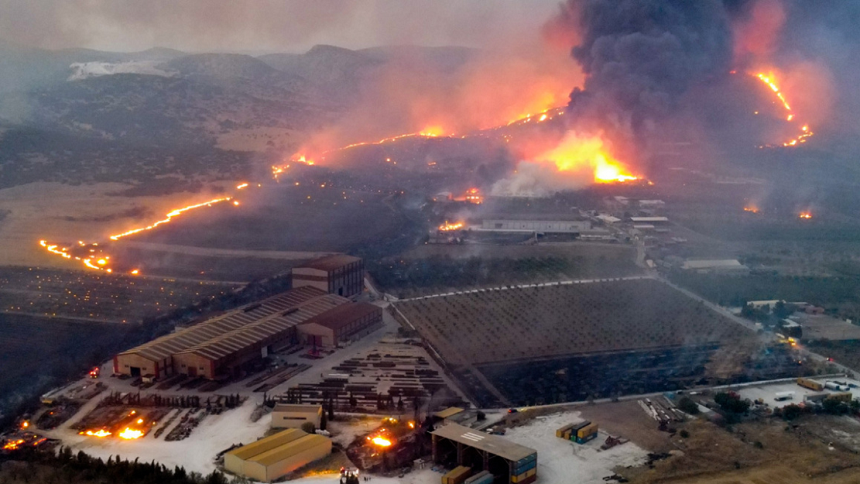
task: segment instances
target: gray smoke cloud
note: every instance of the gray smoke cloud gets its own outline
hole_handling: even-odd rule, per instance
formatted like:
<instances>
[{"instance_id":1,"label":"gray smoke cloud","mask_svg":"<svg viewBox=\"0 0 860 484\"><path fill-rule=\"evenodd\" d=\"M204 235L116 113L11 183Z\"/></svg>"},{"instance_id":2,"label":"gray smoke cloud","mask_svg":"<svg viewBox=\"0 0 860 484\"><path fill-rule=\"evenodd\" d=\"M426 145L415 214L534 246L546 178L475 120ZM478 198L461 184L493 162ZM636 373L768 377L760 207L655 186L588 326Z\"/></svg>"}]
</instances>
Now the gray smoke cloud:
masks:
<instances>
[{"instance_id":1,"label":"gray smoke cloud","mask_svg":"<svg viewBox=\"0 0 860 484\"><path fill-rule=\"evenodd\" d=\"M684 1L680 0L570 0L562 11L570 22L576 22L569 27L580 34L580 42L571 52L587 77L584 86L572 91L569 114L575 129L595 130L600 129L612 131L616 138L628 139L641 148L644 135L653 130L656 122L672 112L681 96L694 84L710 76L728 72L731 61L732 47L729 17L722 3L717 0Z\"/></svg>"}]
</instances>

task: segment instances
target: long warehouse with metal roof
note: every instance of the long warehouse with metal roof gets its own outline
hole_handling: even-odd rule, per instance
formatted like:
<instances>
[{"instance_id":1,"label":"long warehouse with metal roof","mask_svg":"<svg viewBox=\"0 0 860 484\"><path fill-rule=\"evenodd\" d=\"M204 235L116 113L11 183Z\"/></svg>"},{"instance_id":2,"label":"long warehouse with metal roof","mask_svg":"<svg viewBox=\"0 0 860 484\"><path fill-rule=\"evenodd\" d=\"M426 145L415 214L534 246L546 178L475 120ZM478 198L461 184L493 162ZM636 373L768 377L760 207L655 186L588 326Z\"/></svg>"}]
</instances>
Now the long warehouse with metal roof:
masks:
<instances>
[{"instance_id":1,"label":"long warehouse with metal roof","mask_svg":"<svg viewBox=\"0 0 860 484\"><path fill-rule=\"evenodd\" d=\"M250 304L123 352L114 357L114 373L158 378L179 373L211 379L220 379L241 373L247 364L265 357L270 353L299 342L302 323L338 309L334 314L343 319L345 324L359 324L368 329L382 322L381 308L367 303L355 303L343 297L308 286L290 290L257 303ZM374 315L368 319L367 313Z\"/></svg>"}]
</instances>

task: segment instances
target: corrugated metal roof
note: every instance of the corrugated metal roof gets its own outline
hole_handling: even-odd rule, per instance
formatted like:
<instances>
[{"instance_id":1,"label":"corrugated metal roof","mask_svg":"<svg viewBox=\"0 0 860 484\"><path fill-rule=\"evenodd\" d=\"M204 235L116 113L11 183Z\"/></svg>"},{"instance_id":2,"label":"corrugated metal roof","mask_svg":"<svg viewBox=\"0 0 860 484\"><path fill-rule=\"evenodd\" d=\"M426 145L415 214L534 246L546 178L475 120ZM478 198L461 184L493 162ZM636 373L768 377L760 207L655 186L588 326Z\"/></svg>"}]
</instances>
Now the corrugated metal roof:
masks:
<instances>
[{"instance_id":1,"label":"corrugated metal roof","mask_svg":"<svg viewBox=\"0 0 860 484\"><path fill-rule=\"evenodd\" d=\"M230 451L227 454L235 456L241 459L246 460L283 445L309 435L300 429L288 429L283 431L256 441L252 443Z\"/></svg>"},{"instance_id":2,"label":"corrugated metal roof","mask_svg":"<svg viewBox=\"0 0 860 484\"><path fill-rule=\"evenodd\" d=\"M309 268L326 271L330 271L352 263L361 261L360 258L343 254L335 254L310 261L295 268Z\"/></svg>"},{"instance_id":3,"label":"corrugated metal roof","mask_svg":"<svg viewBox=\"0 0 860 484\"><path fill-rule=\"evenodd\" d=\"M289 404L277 403L274 408L272 412L294 412L315 413L321 411L321 405L299 404Z\"/></svg>"},{"instance_id":4,"label":"corrugated metal roof","mask_svg":"<svg viewBox=\"0 0 860 484\"><path fill-rule=\"evenodd\" d=\"M257 463L264 466L268 466L286 459L296 454L311 448L325 445L326 446L331 446L330 440L321 435L315 434L306 434L300 438L249 458L248 461Z\"/></svg>"},{"instance_id":5,"label":"corrugated metal roof","mask_svg":"<svg viewBox=\"0 0 860 484\"><path fill-rule=\"evenodd\" d=\"M292 307L288 314L279 312L254 322L244 325L201 342L177 353L193 353L214 360L222 358L253 345L265 339L318 316L327 314L342 305L347 305L350 300L330 293L314 298Z\"/></svg>"},{"instance_id":6,"label":"corrugated metal roof","mask_svg":"<svg viewBox=\"0 0 860 484\"><path fill-rule=\"evenodd\" d=\"M450 407L448 408L434 413L434 416L445 419L460 413L464 411L464 408L454 407Z\"/></svg>"},{"instance_id":7,"label":"corrugated metal roof","mask_svg":"<svg viewBox=\"0 0 860 484\"><path fill-rule=\"evenodd\" d=\"M668 218L661 216L653 216L647 217L631 217L630 220L634 222L668 222Z\"/></svg>"},{"instance_id":8,"label":"corrugated metal roof","mask_svg":"<svg viewBox=\"0 0 860 484\"><path fill-rule=\"evenodd\" d=\"M119 355L137 354L152 361L160 361L172 355L218 337L223 334L246 326L252 323L279 313L313 299L326 295L325 291L309 286L304 286L269 298L259 303L249 304L217 317L205 321L178 332L166 335L124 352Z\"/></svg>"},{"instance_id":9,"label":"corrugated metal roof","mask_svg":"<svg viewBox=\"0 0 860 484\"><path fill-rule=\"evenodd\" d=\"M361 303L346 304L336 308L305 321L299 324L317 324L330 329L337 330L358 319L377 312L381 314L381 308L370 303L360 302Z\"/></svg>"},{"instance_id":10,"label":"corrugated metal roof","mask_svg":"<svg viewBox=\"0 0 860 484\"><path fill-rule=\"evenodd\" d=\"M499 436L489 434L453 423L447 425L443 426L432 432L432 434L458 442L499 456L505 459L516 462L538 452L536 450L517 444Z\"/></svg>"},{"instance_id":11,"label":"corrugated metal roof","mask_svg":"<svg viewBox=\"0 0 860 484\"><path fill-rule=\"evenodd\" d=\"M688 260L683 263L683 268L688 269L722 268L745 268L737 259L726 259L724 260Z\"/></svg>"}]
</instances>

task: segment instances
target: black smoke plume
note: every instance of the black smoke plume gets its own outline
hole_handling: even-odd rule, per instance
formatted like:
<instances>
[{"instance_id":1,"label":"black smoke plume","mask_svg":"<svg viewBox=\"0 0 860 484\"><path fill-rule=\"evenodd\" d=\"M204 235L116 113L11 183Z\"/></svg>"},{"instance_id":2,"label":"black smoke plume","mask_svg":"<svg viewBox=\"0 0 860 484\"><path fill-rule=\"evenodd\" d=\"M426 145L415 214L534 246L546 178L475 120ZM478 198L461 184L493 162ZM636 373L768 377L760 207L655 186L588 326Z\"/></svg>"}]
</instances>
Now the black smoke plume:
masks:
<instances>
[{"instance_id":1,"label":"black smoke plume","mask_svg":"<svg viewBox=\"0 0 860 484\"><path fill-rule=\"evenodd\" d=\"M576 88L571 94L568 117L572 129L590 132L604 130L620 150L630 151L634 145L640 150L647 145L649 134L657 129L659 121L672 113L683 94L693 85L714 75L726 75L732 59L732 41L729 16L722 2L715 0L569 0L561 9L562 14L555 22L568 22L570 29L577 32L581 43L572 48L572 56L580 65L586 77L584 88Z\"/></svg>"}]
</instances>

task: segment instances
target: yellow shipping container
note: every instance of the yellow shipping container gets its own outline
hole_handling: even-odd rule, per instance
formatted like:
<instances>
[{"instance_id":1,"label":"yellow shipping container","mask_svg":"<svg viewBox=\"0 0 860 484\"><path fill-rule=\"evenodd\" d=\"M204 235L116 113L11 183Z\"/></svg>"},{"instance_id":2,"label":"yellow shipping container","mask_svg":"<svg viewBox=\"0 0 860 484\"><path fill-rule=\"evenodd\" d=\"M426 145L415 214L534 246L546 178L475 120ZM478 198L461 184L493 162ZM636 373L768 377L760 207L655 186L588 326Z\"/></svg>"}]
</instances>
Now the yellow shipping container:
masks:
<instances>
[{"instance_id":1,"label":"yellow shipping container","mask_svg":"<svg viewBox=\"0 0 860 484\"><path fill-rule=\"evenodd\" d=\"M824 389L824 385L822 383L806 378L801 377L797 379L797 384L800 386L811 389L816 391L820 391Z\"/></svg>"},{"instance_id":2,"label":"yellow shipping container","mask_svg":"<svg viewBox=\"0 0 860 484\"><path fill-rule=\"evenodd\" d=\"M853 396L851 392L842 392L840 393L836 393L830 394L824 399L829 400L835 400L843 402L849 402L852 400Z\"/></svg>"},{"instance_id":3,"label":"yellow shipping container","mask_svg":"<svg viewBox=\"0 0 860 484\"><path fill-rule=\"evenodd\" d=\"M577 437L582 438L588 436L597 432L598 430L598 423L593 423L589 425L582 428L577 431Z\"/></svg>"},{"instance_id":4,"label":"yellow shipping container","mask_svg":"<svg viewBox=\"0 0 860 484\"><path fill-rule=\"evenodd\" d=\"M511 478L511 482L515 483L520 482L526 479L535 475L536 473L536 469L532 469L518 476L514 476Z\"/></svg>"},{"instance_id":5,"label":"yellow shipping container","mask_svg":"<svg viewBox=\"0 0 860 484\"><path fill-rule=\"evenodd\" d=\"M442 478L442 484L461 484L470 476L471 472L471 468L464 466L460 466L445 474Z\"/></svg>"},{"instance_id":6,"label":"yellow shipping container","mask_svg":"<svg viewBox=\"0 0 860 484\"><path fill-rule=\"evenodd\" d=\"M570 433L570 429L574 426L574 424L570 424L565 426L564 426L556 430L556 437L560 438L564 438L565 432L567 432L568 437Z\"/></svg>"}]
</instances>

